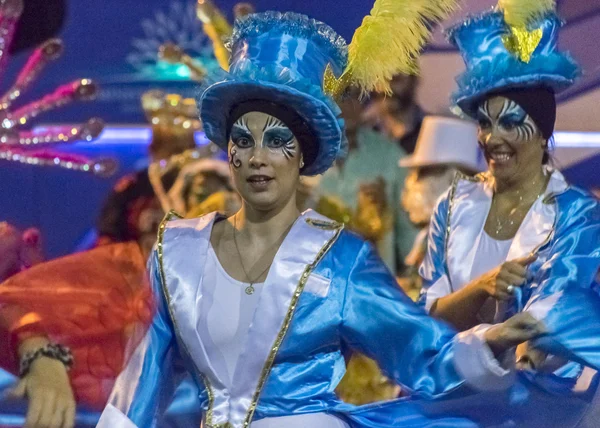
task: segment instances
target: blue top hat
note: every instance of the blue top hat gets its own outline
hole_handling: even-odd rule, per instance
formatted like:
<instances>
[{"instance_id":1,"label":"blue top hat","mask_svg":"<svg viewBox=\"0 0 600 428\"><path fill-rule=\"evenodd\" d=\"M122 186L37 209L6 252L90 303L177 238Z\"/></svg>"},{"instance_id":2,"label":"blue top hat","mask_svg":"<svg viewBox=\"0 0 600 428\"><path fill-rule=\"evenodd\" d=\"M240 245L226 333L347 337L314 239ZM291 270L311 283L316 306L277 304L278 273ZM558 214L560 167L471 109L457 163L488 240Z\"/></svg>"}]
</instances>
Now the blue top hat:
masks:
<instances>
[{"instance_id":1,"label":"blue top hat","mask_svg":"<svg viewBox=\"0 0 600 428\"><path fill-rule=\"evenodd\" d=\"M533 22L522 40L514 40L511 28L505 21L503 13L497 9L469 19L448 30L448 38L460 51L466 66L466 71L457 77L458 90L452 94L451 104L468 116L475 117L478 102L487 94L511 88L545 86L557 93L571 85L580 74L580 70L576 62L566 53L557 50L558 34L563 22L553 13L548 13L542 18ZM522 46L511 46L511 42L519 44Z\"/></svg>"},{"instance_id":2,"label":"blue top hat","mask_svg":"<svg viewBox=\"0 0 600 428\"><path fill-rule=\"evenodd\" d=\"M324 172L340 157L346 154L347 144L341 112L334 100L324 94L322 87L324 73L329 63L336 75L342 74L347 62L347 48L345 40L339 36L327 25L303 15L292 13L265 12L260 14L249 15L236 23L230 44L232 52L229 71L221 79L204 90L199 100L200 114L207 137L222 149L227 150L229 132L227 125L231 112L237 105L249 101L269 101L293 109L310 128L317 141L317 158L309 165L305 165L301 172L305 175L316 175Z\"/></svg>"}]
</instances>

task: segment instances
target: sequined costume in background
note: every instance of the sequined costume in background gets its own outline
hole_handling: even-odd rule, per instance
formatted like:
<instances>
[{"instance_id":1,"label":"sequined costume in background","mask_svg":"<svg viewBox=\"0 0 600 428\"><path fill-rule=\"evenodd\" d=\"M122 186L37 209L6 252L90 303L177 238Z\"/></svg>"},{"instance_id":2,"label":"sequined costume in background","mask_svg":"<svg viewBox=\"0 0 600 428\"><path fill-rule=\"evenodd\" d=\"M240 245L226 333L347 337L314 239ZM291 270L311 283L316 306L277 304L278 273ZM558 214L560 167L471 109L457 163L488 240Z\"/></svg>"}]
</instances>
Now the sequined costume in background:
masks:
<instances>
[{"instance_id":1,"label":"sequined costume in background","mask_svg":"<svg viewBox=\"0 0 600 428\"><path fill-rule=\"evenodd\" d=\"M10 277L35 265L43 261L44 257L40 231L34 228L30 228L22 232L7 222L0 222L0 283Z\"/></svg>"},{"instance_id":2,"label":"sequined costume in background","mask_svg":"<svg viewBox=\"0 0 600 428\"><path fill-rule=\"evenodd\" d=\"M164 209L166 194L177 178L180 169L185 163L211 154L208 148L203 151L197 150L194 133L201 128L194 99L186 99L176 94L166 94L160 91L148 91L142 98L142 105L152 128L152 140L149 147L151 162L149 167L121 179L108 197L101 213L98 227L100 244L135 241L141 246L145 255L150 251L154 243L159 224L165 213Z\"/></svg>"},{"instance_id":3,"label":"sequined costume in background","mask_svg":"<svg viewBox=\"0 0 600 428\"><path fill-rule=\"evenodd\" d=\"M45 263L42 236L37 228L29 228L23 231L7 222L0 222L0 368L0 387L4 393L14 385L17 371L16 350L19 341L34 333L57 335L69 342L80 357L80 362L71 375L77 398L82 404L102 406L110 387L105 376L114 378L124 363L126 337L133 338L136 324L140 332L145 329L139 306L133 312L132 307L145 299L147 310L146 317L151 316L151 295L142 296L137 292L143 290L144 263L136 263L136 252L125 248L108 248L96 253ZM103 177L109 176L115 172L117 164L113 159L92 159L84 156L70 154L60 149L65 143L88 143L100 134L103 128L103 121L94 118L79 126L58 126L30 129L33 119L45 112L74 101L93 100L99 88L90 79L79 79L59 87L51 93L24 106L14 107L19 97L32 85L46 67L62 55L63 45L60 39L50 39L35 49L18 75L14 83L0 99L0 162L13 162L21 164L23 168L62 168ZM0 74L5 71L9 58L9 51L23 8L22 0L0 0ZM0 401L0 426L22 426L26 407L2 394ZM83 328L92 318L99 319L99 312L111 320L111 326L98 320L95 327ZM111 255L127 252L128 262L115 265ZM123 280L125 272L137 276L130 285L131 294L127 294L127 285ZM93 425L88 414L78 419L78 426ZM108 276L91 278L89 269L96 269L98 273L103 272ZM91 346L88 340L91 336L97 338ZM121 296L110 292L118 289ZM110 350L111 355L105 355L103 350Z\"/></svg>"},{"instance_id":4,"label":"sequined costume in background","mask_svg":"<svg viewBox=\"0 0 600 428\"><path fill-rule=\"evenodd\" d=\"M102 120L94 118L79 126L62 126L46 127L40 130L30 130L30 122L40 114L74 101L92 100L98 91L97 85L89 79L79 79L58 87L53 92L23 106L15 107L15 102L35 81L46 66L61 56L63 49L62 40L52 38L44 43L34 51L20 72L15 82L0 99L0 161L18 162L30 165L51 166L92 173L105 176L114 173L116 165L111 159L92 159L79 155L68 154L52 148L56 145L81 141L91 141L101 133L103 126ZM23 7L23 0L0 1L0 74L3 74L9 59L9 50Z\"/></svg>"},{"instance_id":5,"label":"sequined costume in background","mask_svg":"<svg viewBox=\"0 0 600 428\"><path fill-rule=\"evenodd\" d=\"M346 134L349 144L349 153L346 159L326 172L312 192L319 195L316 211L345 225L349 228L374 244L390 270L395 271L396 227L398 213L405 216L401 211L397 194L403 178L397 166L401 150L390 141L375 132L361 127L363 110L363 105L359 100L359 94L355 92L348 96L340 104L346 127ZM336 389L338 396L346 402L357 405L392 399L398 396L400 388L384 376L375 361L359 353L353 353L348 360L346 374Z\"/></svg>"},{"instance_id":6,"label":"sequined costume in background","mask_svg":"<svg viewBox=\"0 0 600 428\"><path fill-rule=\"evenodd\" d=\"M39 115L72 102L93 100L98 90L97 85L89 79L79 79L59 87L42 98L20 107L14 107L20 96L30 88L40 76L46 66L59 58L63 52L63 42L55 38L46 41L32 53L18 75L12 86L0 98L0 162L14 162L33 167L48 167L63 168L105 177L115 173L117 163L111 159L92 159L79 155L73 155L60 150L61 145L78 142L91 142L102 132L104 125L100 119L94 117L81 126L55 126L31 130L31 122ZM7 222L0 222L0 282L44 260L42 242L39 230L31 228L22 232ZM5 71L10 58L10 50L24 6L23 0L2 0L0 7L0 77Z\"/></svg>"}]
</instances>

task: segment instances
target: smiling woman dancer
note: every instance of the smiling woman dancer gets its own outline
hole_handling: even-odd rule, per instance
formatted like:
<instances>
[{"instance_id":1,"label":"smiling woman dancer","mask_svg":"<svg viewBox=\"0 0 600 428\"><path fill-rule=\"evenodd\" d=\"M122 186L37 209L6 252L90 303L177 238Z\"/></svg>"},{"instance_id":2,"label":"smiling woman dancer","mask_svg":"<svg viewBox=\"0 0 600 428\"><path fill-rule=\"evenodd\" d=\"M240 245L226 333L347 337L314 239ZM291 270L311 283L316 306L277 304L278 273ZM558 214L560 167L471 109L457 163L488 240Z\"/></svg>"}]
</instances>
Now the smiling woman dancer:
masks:
<instances>
[{"instance_id":1,"label":"smiling woman dancer","mask_svg":"<svg viewBox=\"0 0 600 428\"><path fill-rule=\"evenodd\" d=\"M343 349L353 348L376 359L389 375L421 397L441 396L467 382L481 388L499 389L510 384L511 372L502 368L495 358L506 350L541 334L544 328L526 313L491 328L480 328L457 336L444 324L429 317L402 292L370 244L343 230L343 226L311 211L300 214L295 206L299 176L323 173L345 152L344 126L338 107L323 89L323 76L342 75L347 63L346 43L324 24L299 14L269 12L250 16L238 22L233 37L230 73L201 94L201 116L208 138L228 151L233 180L243 202L241 210L229 218L214 214L190 220L167 219L161 226L158 245L150 262L152 283L159 298L159 311L147 335L119 379L100 425L150 427L158 424L163 404L168 401L174 380L173 369L180 358L199 383L204 427L324 427L373 426L368 411L341 403L333 391L344 373ZM448 1L415 6L432 11ZM344 82L333 78L333 87ZM420 30L426 31L419 15ZM412 22L409 15L402 25Z\"/></svg>"},{"instance_id":2,"label":"smiling woman dancer","mask_svg":"<svg viewBox=\"0 0 600 428\"><path fill-rule=\"evenodd\" d=\"M570 56L557 50L560 21L553 11L553 1L500 0L498 9L467 20L450 31L450 40L460 49L468 69L456 79L459 87L452 100L456 108L479 123L479 140L490 170L474 178L458 175L446 196L441 199L432 218L427 255L420 272L425 284L420 302L433 316L447 321L462 331L484 322L501 322L520 312L529 312L545 324L550 332L542 341L520 345L517 350L516 363L537 384L530 391L549 391L544 397L548 412L524 394L514 394L509 411L496 411L514 426L558 426L553 409L562 409L565 419L560 420L560 427L571 426L568 421L580 418L597 383L590 382L600 361L597 272L600 266L600 204L593 196L568 184L560 172L549 166L548 145L552 138L556 115L555 93L572 85L580 70ZM539 425L523 417L519 412L527 407L535 410ZM562 359L547 357L547 353L560 355Z\"/></svg>"}]
</instances>

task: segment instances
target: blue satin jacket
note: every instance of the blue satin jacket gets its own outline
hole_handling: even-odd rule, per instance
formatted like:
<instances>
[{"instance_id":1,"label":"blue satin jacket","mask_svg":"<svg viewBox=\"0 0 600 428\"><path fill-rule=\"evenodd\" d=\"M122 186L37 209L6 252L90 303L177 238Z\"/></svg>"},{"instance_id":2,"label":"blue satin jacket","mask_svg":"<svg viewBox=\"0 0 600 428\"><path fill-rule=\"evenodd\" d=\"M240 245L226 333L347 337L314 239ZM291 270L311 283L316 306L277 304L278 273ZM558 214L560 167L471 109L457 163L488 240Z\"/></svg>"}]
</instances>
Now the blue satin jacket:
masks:
<instances>
[{"instance_id":1,"label":"blue satin jacket","mask_svg":"<svg viewBox=\"0 0 600 428\"><path fill-rule=\"evenodd\" d=\"M261 293L259 303L234 374L234 386L228 391L215 368L224 361L207 356L211 341L206 325L206 317L215 285L203 281L203 268L210 243L210 235L216 214L190 220L165 221L162 225L157 249L150 263L153 284L160 299L159 311L148 333L117 382L111 403L139 427L160 426L160 416L173 388L175 362L180 359L194 376L199 387L199 402L205 427L245 427L253 420L304 413L321 412L333 413L355 426L393 426L421 421L417 426L427 426L420 412L408 403L419 398L442 397L457 390L471 390L465 384L497 389L510 380L510 373L500 367L493 358L486 360L490 353L476 331L458 335L445 324L433 319L404 295L371 246L328 219L309 211L297 220L278 251ZM355 349L377 360L387 374L413 393L411 399L357 408L340 402L333 391L345 372L344 348Z\"/></svg>"},{"instance_id":2,"label":"blue satin jacket","mask_svg":"<svg viewBox=\"0 0 600 428\"><path fill-rule=\"evenodd\" d=\"M527 386L513 388L513 409L503 421L520 426L569 426L587 411L598 382L596 371L600 366L600 305L598 275L600 264L600 202L585 191L569 186L560 172L548 170L551 176L544 196L534 203L515 236L506 259L510 260L533 253L538 258L528 269L528 280L514 299L498 307L495 321L500 322L518 312L527 311L547 325L549 334L535 341L534 345L551 355L549 362L558 358L572 362L551 373L543 371L519 374ZM431 222L427 254L420 271L424 284L420 302L427 310L439 298L458 290L474 279L472 269L493 196L490 176L484 173L473 179L459 174L447 194L440 199ZM538 397L549 404L545 413L531 398L533 391L547 393ZM553 417L534 425L528 418L541 418L544 413ZM556 409L563 409L564 413L556 417ZM522 413L513 411L520 406L524 409ZM531 413L524 411L528 407L536 410Z\"/></svg>"}]
</instances>

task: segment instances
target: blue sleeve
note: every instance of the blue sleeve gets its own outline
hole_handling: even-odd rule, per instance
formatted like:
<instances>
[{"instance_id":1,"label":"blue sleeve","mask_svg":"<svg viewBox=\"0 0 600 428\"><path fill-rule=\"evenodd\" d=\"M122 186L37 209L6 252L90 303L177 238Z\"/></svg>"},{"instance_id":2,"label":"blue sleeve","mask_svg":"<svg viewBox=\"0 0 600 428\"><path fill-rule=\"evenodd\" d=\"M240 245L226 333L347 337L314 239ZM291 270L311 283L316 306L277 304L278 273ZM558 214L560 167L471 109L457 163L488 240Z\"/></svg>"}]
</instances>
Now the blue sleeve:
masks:
<instances>
[{"instance_id":1,"label":"blue sleeve","mask_svg":"<svg viewBox=\"0 0 600 428\"><path fill-rule=\"evenodd\" d=\"M173 357L174 348L173 343L174 339L172 326L163 292L158 257L155 249L148 264L150 280L156 299L156 314L144 338L133 353L125 369L118 378L109 402L123 413L135 424L139 427L154 427L158 418L164 411L171 400L174 388Z\"/></svg>"},{"instance_id":2,"label":"blue sleeve","mask_svg":"<svg viewBox=\"0 0 600 428\"><path fill-rule=\"evenodd\" d=\"M588 200L586 204L579 203L577 207L572 207L571 212L563 213L564 223L558 225L546 260L535 274L532 285L533 292L524 309L545 323L549 333L535 342L535 346L551 354L584 364L600 370L600 300L598 278L600 263L600 203Z\"/></svg>"},{"instance_id":3,"label":"blue sleeve","mask_svg":"<svg viewBox=\"0 0 600 428\"><path fill-rule=\"evenodd\" d=\"M421 293L418 301L419 305L429 310L431 306L438 298L446 296L452 292L449 277L446 270L445 260L446 242L446 231L448 218L449 202L449 192L448 192L440 198L432 216L429 227L426 254L419 271L423 283Z\"/></svg>"},{"instance_id":4,"label":"blue sleeve","mask_svg":"<svg viewBox=\"0 0 600 428\"><path fill-rule=\"evenodd\" d=\"M414 392L427 396L432 396L452 390L462 384L464 378L455 370L453 338L455 333L449 326L430 317L404 294L375 252L370 244L364 243L356 259L348 278L343 311L342 336L348 346L376 360L387 375Z\"/></svg>"}]
</instances>

